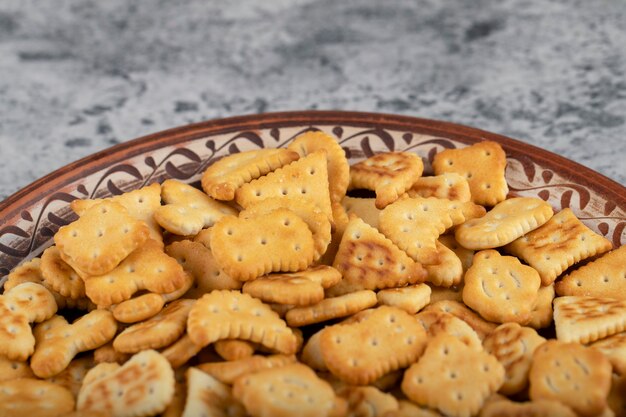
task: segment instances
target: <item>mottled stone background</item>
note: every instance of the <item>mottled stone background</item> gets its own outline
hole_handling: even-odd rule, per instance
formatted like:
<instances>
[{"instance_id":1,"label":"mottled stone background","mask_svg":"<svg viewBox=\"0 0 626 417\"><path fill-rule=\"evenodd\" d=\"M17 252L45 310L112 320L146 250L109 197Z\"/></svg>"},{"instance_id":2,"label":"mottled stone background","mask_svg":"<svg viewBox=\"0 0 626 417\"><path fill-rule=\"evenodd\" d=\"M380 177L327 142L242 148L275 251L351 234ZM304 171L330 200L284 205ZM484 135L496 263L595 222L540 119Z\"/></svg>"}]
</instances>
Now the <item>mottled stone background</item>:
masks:
<instances>
[{"instance_id":1,"label":"mottled stone background","mask_svg":"<svg viewBox=\"0 0 626 417\"><path fill-rule=\"evenodd\" d=\"M567 1L545 0L496 1L380 0L348 1L324 0L171 1L1 0L0 11L0 198L66 163L106 147L158 130L207 119L251 113L304 109L340 109L396 113L459 122L515 137L567 156L626 185L626 0Z\"/></svg>"}]
</instances>

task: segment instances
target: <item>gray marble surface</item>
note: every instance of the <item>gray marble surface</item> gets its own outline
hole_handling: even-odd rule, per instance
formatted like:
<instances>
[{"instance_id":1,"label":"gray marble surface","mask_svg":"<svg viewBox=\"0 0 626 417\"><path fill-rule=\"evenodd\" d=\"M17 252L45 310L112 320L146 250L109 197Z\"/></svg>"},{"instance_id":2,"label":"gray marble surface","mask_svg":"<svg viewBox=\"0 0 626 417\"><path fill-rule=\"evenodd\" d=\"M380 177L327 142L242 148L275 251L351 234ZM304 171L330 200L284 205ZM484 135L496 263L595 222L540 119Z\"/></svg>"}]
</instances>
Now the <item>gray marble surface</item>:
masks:
<instances>
[{"instance_id":1,"label":"gray marble surface","mask_svg":"<svg viewBox=\"0 0 626 417\"><path fill-rule=\"evenodd\" d=\"M251 113L306 109L337 109L396 113L458 122L511 136L561 154L626 185L626 2L622 0L570 1L530 0L477 1L395 0L336 1L332 0L161 1L93 0L1 0L0 11L0 199L64 164L94 152L147 133L202 120Z\"/></svg>"}]
</instances>

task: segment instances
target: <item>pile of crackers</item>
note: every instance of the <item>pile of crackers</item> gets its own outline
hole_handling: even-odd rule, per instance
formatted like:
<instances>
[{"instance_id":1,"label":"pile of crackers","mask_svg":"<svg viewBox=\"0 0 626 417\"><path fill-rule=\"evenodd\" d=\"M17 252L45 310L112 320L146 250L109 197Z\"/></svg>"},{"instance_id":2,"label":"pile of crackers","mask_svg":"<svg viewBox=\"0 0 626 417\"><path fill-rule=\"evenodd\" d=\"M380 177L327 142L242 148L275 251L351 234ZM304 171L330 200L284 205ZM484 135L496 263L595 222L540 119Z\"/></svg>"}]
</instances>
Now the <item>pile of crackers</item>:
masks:
<instances>
[{"instance_id":1,"label":"pile of crackers","mask_svg":"<svg viewBox=\"0 0 626 417\"><path fill-rule=\"evenodd\" d=\"M394 152L378 154L351 166L336 139L317 130L298 137L285 148L242 152L224 157L205 170L200 189L171 179L111 198L73 201L70 207L80 218L56 232L53 246L11 271L0 297L0 416L343 416L626 416L626 245L615 249L609 241L584 225L568 208L556 213L545 200L509 196L505 174L506 154L494 141L437 153L432 161L433 175L425 176L423 160L414 153Z\"/></svg>"}]
</instances>

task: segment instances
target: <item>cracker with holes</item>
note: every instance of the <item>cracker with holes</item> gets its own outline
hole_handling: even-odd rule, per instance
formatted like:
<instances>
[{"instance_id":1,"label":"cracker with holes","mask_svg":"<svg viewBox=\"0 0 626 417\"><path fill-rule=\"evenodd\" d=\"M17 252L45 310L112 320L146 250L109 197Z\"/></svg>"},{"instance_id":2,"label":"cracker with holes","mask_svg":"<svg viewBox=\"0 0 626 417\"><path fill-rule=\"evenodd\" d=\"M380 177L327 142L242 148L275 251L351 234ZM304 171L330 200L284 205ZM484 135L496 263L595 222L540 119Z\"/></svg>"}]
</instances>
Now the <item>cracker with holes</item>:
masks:
<instances>
[{"instance_id":1,"label":"cracker with holes","mask_svg":"<svg viewBox=\"0 0 626 417\"><path fill-rule=\"evenodd\" d=\"M211 197L217 200L233 200L235 197L235 191L241 186L274 170L284 166L298 159L299 157L298 153L288 149L261 149L231 154L211 164L204 172L202 176L201 183L203 190Z\"/></svg>"},{"instance_id":2,"label":"cracker with holes","mask_svg":"<svg viewBox=\"0 0 626 417\"><path fill-rule=\"evenodd\" d=\"M242 281L247 281L272 272L293 272L305 269L313 262L316 252L312 234L308 226L300 217L290 210L282 208L250 219L238 218L232 216L224 218L214 226L211 235L211 244L212 252L218 264L229 276Z\"/></svg>"},{"instance_id":3,"label":"cracker with holes","mask_svg":"<svg viewBox=\"0 0 626 417\"><path fill-rule=\"evenodd\" d=\"M335 297L327 298L313 305L292 308L286 313L285 318L290 327L298 327L321 322L337 318L345 317L376 305L377 301L376 295L373 291L367 290L358 290L350 293Z\"/></svg>"},{"instance_id":4,"label":"cracker with holes","mask_svg":"<svg viewBox=\"0 0 626 417\"><path fill-rule=\"evenodd\" d=\"M361 289L380 289L398 287L408 284L422 283L426 277L426 270L377 230L366 223L358 217L352 216L343 234L333 265L343 276L343 280L338 284L330 289L330 295L339 295Z\"/></svg>"},{"instance_id":5,"label":"cracker with holes","mask_svg":"<svg viewBox=\"0 0 626 417\"><path fill-rule=\"evenodd\" d=\"M189 284L189 277L180 265L172 258L164 253L162 247L156 242L151 240L132 253L118 266L113 270L105 274L88 278L85 282L85 288L87 296L100 307L108 307L129 299L137 292L143 290L161 294L173 292Z\"/></svg>"},{"instance_id":6,"label":"cracker with holes","mask_svg":"<svg viewBox=\"0 0 626 417\"><path fill-rule=\"evenodd\" d=\"M469 347L476 350L482 350L482 342L478 335L467 323L451 314L440 311L432 310L419 312L415 317L427 333L430 339L436 338L440 334L446 334L451 335L457 338L463 343Z\"/></svg>"},{"instance_id":7,"label":"cracker with holes","mask_svg":"<svg viewBox=\"0 0 626 417\"><path fill-rule=\"evenodd\" d=\"M57 306L53 296L43 285L27 282L18 285L0 295L0 355L11 360L25 361L34 351L35 345L35 339L30 324L42 322L53 316L57 310Z\"/></svg>"},{"instance_id":8,"label":"cracker with holes","mask_svg":"<svg viewBox=\"0 0 626 417\"><path fill-rule=\"evenodd\" d=\"M226 361L232 361L247 358L253 356L255 349L254 344L247 341L235 339L225 339L223 340L219 340L213 344L216 353L219 355Z\"/></svg>"},{"instance_id":9,"label":"cracker with holes","mask_svg":"<svg viewBox=\"0 0 626 417\"><path fill-rule=\"evenodd\" d=\"M65 318L57 315L35 326L33 331L36 341L35 350L30 361L33 372L40 378L49 378L63 371L77 354L98 348L112 339L117 331L117 324L111 313L106 310L94 310L81 317L69 325Z\"/></svg>"},{"instance_id":10,"label":"cracker with holes","mask_svg":"<svg viewBox=\"0 0 626 417\"><path fill-rule=\"evenodd\" d=\"M612 365L615 373L626 376L626 332L622 332L600 340L595 342L590 345L589 346L600 351L608 358Z\"/></svg>"},{"instance_id":11,"label":"cracker with holes","mask_svg":"<svg viewBox=\"0 0 626 417\"><path fill-rule=\"evenodd\" d=\"M559 401L570 408L580 416L597 416L607 407L607 397L609 393L611 384L611 364L599 351L585 347L577 343L566 343L554 340L550 340L537 348L534 353L529 375L530 386L529 393L530 399L534 401L542 399Z\"/></svg>"},{"instance_id":12,"label":"cracker with holes","mask_svg":"<svg viewBox=\"0 0 626 417\"><path fill-rule=\"evenodd\" d=\"M481 340L482 340L496 328L497 324L486 320L471 310L465 305L463 303L452 300L440 300L442 301L435 302L425 307L424 311L442 311L451 314L467 323L478 335Z\"/></svg>"},{"instance_id":13,"label":"cracker with holes","mask_svg":"<svg viewBox=\"0 0 626 417\"><path fill-rule=\"evenodd\" d=\"M471 193L472 201L480 205L493 206L506 199L508 188L505 176L506 154L498 143L490 141L485 141L460 149L447 149L435 155L432 165L436 175L441 175L447 173L456 173L467 179Z\"/></svg>"},{"instance_id":14,"label":"cracker with holes","mask_svg":"<svg viewBox=\"0 0 626 417\"><path fill-rule=\"evenodd\" d=\"M346 386L337 391L338 395L346 399L348 404L348 415L364 416L387 416L387 413L397 411L399 408L398 400L392 395L384 392L373 386L360 387Z\"/></svg>"},{"instance_id":15,"label":"cracker with holes","mask_svg":"<svg viewBox=\"0 0 626 417\"><path fill-rule=\"evenodd\" d=\"M523 327L516 323L506 323L499 326L489 335L484 339L484 347L485 351L495 356L504 367L505 371L505 379L499 391L501 393L507 395L513 395L525 389L528 384L528 375L532 361L533 354L536 348L545 342L546 339L538 335L534 329L527 327Z\"/></svg>"},{"instance_id":16,"label":"cracker with holes","mask_svg":"<svg viewBox=\"0 0 626 417\"><path fill-rule=\"evenodd\" d=\"M427 338L422 326L410 315L403 310L388 306L381 306L361 321L356 323L342 324L330 327L324 330L320 337L320 346L324 361L330 372L349 384L358 385L367 385L384 375L388 373L407 366L415 361L422 353L425 347Z\"/></svg>"},{"instance_id":17,"label":"cracker with holes","mask_svg":"<svg viewBox=\"0 0 626 417\"><path fill-rule=\"evenodd\" d=\"M384 234L416 261L425 264L438 264L439 258L436 243L438 238L446 229L464 222L465 218L461 207L462 203L433 198L404 198L388 206L380 213L379 222L379 229Z\"/></svg>"},{"instance_id":18,"label":"cracker with holes","mask_svg":"<svg viewBox=\"0 0 626 417\"><path fill-rule=\"evenodd\" d=\"M83 280L61 257L59 249L55 246L51 246L44 251L41 258L41 272L45 284L62 296L68 298L77 299L85 297L85 289Z\"/></svg>"},{"instance_id":19,"label":"cracker with holes","mask_svg":"<svg viewBox=\"0 0 626 417\"><path fill-rule=\"evenodd\" d=\"M169 345L180 338L185 331L188 316L196 301L187 299L180 299L171 303L158 314L150 319L143 322L132 325L121 332L115 339L113 343L114 350L124 353L135 353L145 349L158 349Z\"/></svg>"},{"instance_id":20,"label":"cracker with holes","mask_svg":"<svg viewBox=\"0 0 626 417\"><path fill-rule=\"evenodd\" d=\"M101 275L111 271L132 252L143 244L149 237L148 226L143 222L131 216L123 206L117 203L109 201L103 201L84 212L80 218L69 225L61 227L54 237L54 241L61 252L69 260L71 265L75 265L82 271L90 275Z\"/></svg>"},{"instance_id":21,"label":"cracker with holes","mask_svg":"<svg viewBox=\"0 0 626 417\"><path fill-rule=\"evenodd\" d=\"M519 197L506 200L498 204L482 217L469 220L455 229L455 239L465 248L479 250L499 247L510 243L547 222L553 215L552 207L547 203L537 198L525 197Z\"/></svg>"},{"instance_id":22,"label":"cracker with holes","mask_svg":"<svg viewBox=\"0 0 626 417\"><path fill-rule=\"evenodd\" d=\"M233 384L235 380L244 375L257 372L263 370L283 367L289 364L296 362L295 356L291 355L290 356L278 354L266 356L256 355L250 357L232 361L222 362L208 362L197 365L197 368L214 377L218 380L226 384Z\"/></svg>"},{"instance_id":23,"label":"cracker with holes","mask_svg":"<svg viewBox=\"0 0 626 417\"><path fill-rule=\"evenodd\" d=\"M427 272L427 281L434 285L442 287L452 287L460 284L463 278L463 265L457 254L438 240L435 242L439 260L438 263L431 265L424 265Z\"/></svg>"},{"instance_id":24,"label":"cracker with holes","mask_svg":"<svg viewBox=\"0 0 626 417\"><path fill-rule=\"evenodd\" d=\"M469 184L466 178L456 173L445 173L440 175L428 177L420 177L407 191L408 197L422 197L426 198L431 197L466 202L471 201L471 196Z\"/></svg>"},{"instance_id":25,"label":"cracker with holes","mask_svg":"<svg viewBox=\"0 0 626 417\"><path fill-rule=\"evenodd\" d=\"M173 369L178 369L184 365L192 358L199 353L202 348L199 346L193 343L187 334L186 334L167 347L160 349L160 353L168 360Z\"/></svg>"},{"instance_id":26,"label":"cracker with holes","mask_svg":"<svg viewBox=\"0 0 626 417\"><path fill-rule=\"evenodd\" d=\"M73 359L63 371L46 380L66 388L70 390L75 398L78 394L83 382L84 377L87 373L94 365L94 361L93 356L89 355Z\"/></svg>"},{"instance_id":27,"label":"cracker with holes","mask_svg":"<svg viewBox=\"0 0 626 417\"><path fill-rule=\"evenodd\" d=\"M352 214L362 219L366 223L374 228L378 229L379 217L381 210L376 207L374 198L360 198L347 196L342 199L342 205L348 215Z\"/></svg>"},{"instance_id":28,"label":"cracker with holes","mask_svg":"<svg viewBox=\"0 0 626 417\"><path fill-rule=\"evenodd\" d=\"M612 247L611 241L593 232L578 219L568 207L555 215L541 227L523 236L506 246L505 250L522 259L539 272L543 285L548 285L554 282L559 275L569 267L582 260L609 251ZM618 281L624 278L618 276Z\"/></svg>"},{"instance_id":29,"label":"cracker with holes","mask_svg":"<svg viewBox=\"0 0 626 417\"><path fill-rule=\"evenodd\" d=\"M11 360L5 357L0 357L0 381L11 380L21 378L33 378L35 377L27 361Z\"/></svg>"},{"instance_id":30,"label":"cracker with holes","mask_svg":"<svg viewBox=\"0 0 626 417\"><path fill-rule=\"evenodd\" d=\"M205 346L216 341L226 339L240 339L258 343L284 354L294 354L297 347L296 337L283 320L265 304L247 294L243 294L236 291L216 290L199 299L189 314L187 325L187 331L192 341L198 345Z\"/></svg>"},{"instance_id":31,"label":"cracker with holes","mask_svg":"<svg viewBox=\"0 0 626 417\"><path fill-rule=\"evenodd\" d=\"M465 248L458 243L455 238L453 234L447 234L439 237L438 241L452 251L458 257L461 262L463 273L467 271L472 264L475 251L470 249Z\"/></svg>"},{"instance_id":32,"label":"cracker with holes","mask_svg":"<svg viewBox=\"0 0 626 417\"><path fill-rule=\"evenodd\" d=\"M146 350L135 355L122 366L117 365L106 369L101 369L99 375L90 378L90 373L98 371L98 367L92 369L87 375L78 396L77 411L102 411L120 417L132 417L156 415L164 410L173 398L175 384L174 373L168 361L160 354L152 350Z\"/></svg>"},{"instance_id":33,"label":"cracker with holes","mask_svg":"<svg viewBox=\"0 0 626 417\"><path fill-rule=\"evenodd\" d=\"M329 384L320 378L309 368L297 363L284 366L280 368L261 370L255 373L246 375L237 379L233 386L233 396L245 406L247 412L254 417L295 415L302 416L328 416L335 399L335 393Z\"/></svg>"},{"instance_id":34,"label":"cracker with holes","mask_svg":"<svg viewBox=\"0 0 626 417\"><path fill-rule=\"evenodd\" d=\"M280 273L275 275L267 275L245 283L242 289L243 292L248 294L265 302L271 303L288 304L296 306L304 306L314 304L320 302L324 297L324 289L321 284L310 280L304 277L294 276L285 276Z\"/></svg>"},{"instance_id":35,"label":"cracker with holes","mask_svg":"<svg viewBox=\"0 0 626 417\"><path fill-rule=\"evenodd\" d=\"M444 334L438 336L429 342L424 353L419 360L406 371L401 385L403 393L411 400L417 404L433 408L445 415L459 417L468 417L475 414L479 411L487 397L498 390L504 381L504 368L495 357L481 350L472 349L453 336Z\"/></svg>"},{"instance_id":36,"label":"cracker with holes","mask_svg":"<svg viewBox=\"0 0 626 417\"><path fill-rule=\"evenodd\" d=\"M554 299L554 319L557 339L566 342L589 343L626 330L626 301L607 298L603 298L579 296L563 296Z\"/></svg>"},{"instance_id":37,"label":"cracker with holes","mask_svg":"<svg viewBox=\"0 0 626 417\"><path fill-rule=\"evenodd\" d=\"M480 416L483 417L540 417L544 416L557 417L576 417L576 414L570 408L558 401L554 400L543 400L531 401L520 403L503 399L503 400L491 402L486 404L481 411Z\"/></svg>"},{"instance_id":38,"label":"cracker with holes","mask_svg":"<svg viewBox=\"0 0 626 417\"><path fill-rule=\"evenodd\" d=\"M597 297L606 297L626 300L626 245L624 245L583 266L572 272L556 283L556 294L563 295L580 296L585 295Z\"/></svg>"},{"instance_id":39,"label":"cracker with holes","mask_svg":"<svg viewBox=\"0 0 626 417\"><path fill-rule=\"evenodd\" d=\"M418 155L407 152L389 152L385 153L380 153L351 166L350 169L350 189L356 189L361 188L375 191L376 195L376 207L382 209L395 201L409 189L422 174L424 168L422 160Z\"/></svg>"},{"instance_id":40,"label":"cracker with holes","mask_svg":"<svg viewBox=\"0 0 626 417\"><path fill-rule=\"evenodd\" d=\"M194 235L203 229L212 226L220 219L225 216L238 214L236 210L230 206L212 199L201 191L190 185L171 179L164 182L161 189L161 197L165 204L157 209L154 214L155 220L165 229L174 234L182 236Z\"/></svg>"},{"instance_id":41,"label":"cracker with holes","mask_svg":"<svg viewBox=\"0 0 626 417\"><path fill-rule=\"evenodd\" d=\"M428 304L429 304L430 300L431 289L426 283L398 288L394 288L382 290L377 293L377 297L379 305L386 305L398 307L406 311L410 314L415 314Z\"/></svg>"},{"instance_id":42,"label":"cracker with holes","mask_svg":"<svg viewBox=\"0 0 626 417\"><path fill-rule=\"evenodd\" d=\"M256 202L272 197L294 199L305 197L313 202L329 219L333 218L330 199L326 151L318 150L264 176L245 184L236 191L236 202L245 208Z\"/></svg>"},{"instance_id":43,"label":"cracker with holes","mask_svg":"<svg viewBox=\"0 0 626 417\"><path fill-rule=\"evenodd\" d=\"M331 240L331 223L328 217L311 201L305 198L291 199L293 198L268 198L250 205L238 215L241 218L250 219L261 215L268 214L274 210L282 208L289 209L302 219L307 225L312 233L315 250L314 261L318 260L325 252Z\"/></svg>"},{"instance_id":44,"label":"cracker with holes","mask_svg":"<svg viewBox=\"0 0 626 417\"><path fill-rule=\"evenodd\" d=\"M538 273L531 267L521 264L517 258L508 256L501 256L496 250L485 250L477 253L474 257L473 264L464 276L463 300L466 305L476 311L487 320L500 323L511 322L526 324L532 319L532 308L537 299L541 281Z\"/></svg>"},{"instance_id":45,"label":"cracker with holes","mask_svg":"<svg viewBox=\"0 0 626 417\"><path fill-rule=\"evenodd\" d=\"M293 142L288 145L288 149L296 151L302 158L318 150L322 149L326 151L327 155L328 177L331 202L340 202L345 195L350 181L350 167L346 158L345 152L334 137L320 131L309 131L298 136Z\"/></svg>"},{"instance_id":46,"label":"cracker with holes","mask_svg":"<svg viewBox=\"0 0 626 417\"><path fill-rule=\"evenodd\" d=\"M232 396L231 388L213 377L193 367L187 369L186 376L187 394L182 417L214 416L225 415L236 417L244 417L247 415L242 404Z\"/></svg>"},{"instance_id":47,"label":"cracker with holes","mask_svg":"<svg viewBox=\"0 0 626 417\"><path fill-rule=\"evenodd\" d=\"M149 227L149 237L161 243L163 239L161 228L154 218L154 213L161 205L161 185L155 182L151 185L116 196L105 199L92 199L74 200L70 203L70 207L78 216L82 216L85 212L94 206L104 201L111 201L119 204L125 207L130 215L143 222Z\"/></svg>"},{"instance_id":48,"label":"cracker with holes","mask_svg":"<svg viewBox=\"0 0 626 417\"><path fill-rule=\"evenodd\" d=\"M55 417L64 415L74 410L75 401L73 395L68 389L50 382L31 378L21 378L19 379L4 381L0 382L0 416L5 416L9 417L20 416Z\"/></svg>"}]
</instances>

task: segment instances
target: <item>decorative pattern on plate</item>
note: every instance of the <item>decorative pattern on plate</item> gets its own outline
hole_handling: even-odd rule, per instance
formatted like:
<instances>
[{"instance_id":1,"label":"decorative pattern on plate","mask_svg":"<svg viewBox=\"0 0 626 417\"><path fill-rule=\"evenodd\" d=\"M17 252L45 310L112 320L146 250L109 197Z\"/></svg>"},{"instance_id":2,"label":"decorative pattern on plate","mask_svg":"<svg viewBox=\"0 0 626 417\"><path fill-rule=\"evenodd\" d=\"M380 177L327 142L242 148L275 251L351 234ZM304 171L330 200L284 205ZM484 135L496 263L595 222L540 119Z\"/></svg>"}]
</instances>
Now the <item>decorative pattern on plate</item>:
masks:
<instances>
[{"instance_id":1,"label":"decorative pattern on plate","mask_svg":"<svg viewBox=\"0 0 626 417\"><path fill-rule=\"evenodd\" d=\"M430 162L435 154L443 149L463 147L479 139L468 136L458 140L458 131L449 137L421 133L418 126L401 130L384 128L385 123L374 120L354 126L349 124L301 123L281 123L279 119L274 127L214 133L186 140L178 140L164 146L145 147L147 150L110 166L78 176L53 192L40 194L41 200L23 208L19 214L5 219L0 226L0 278L4 276L21 261L40 254L42 250L52 244L52 237L59 227L75 219L75 215L69 209L69 202L78 198L100 198L118 194L158 181L173 178L189 183L196 183L207 166L227 154L268 147L284 147L298 135L309 130L322 130L337 137L352 164L380 152L393 151L412 151L423 157L425 162L425 173L431 172ZM568 206L590 227L608 238L617 246L625 243L626 209L596 193L594 189L567 178L558 171L558 166L541 166L529 155L512 152L505 147L508 157L507 178L512 194L523 196L537 196L547 201L558 211ZM147 138L137 143L149 143Z\"/></svg>"}]
</instances>

